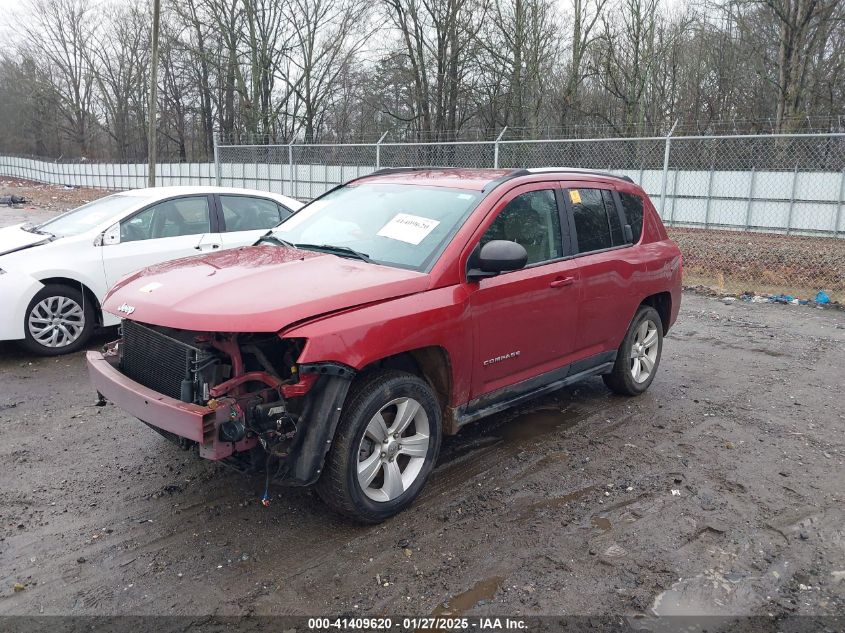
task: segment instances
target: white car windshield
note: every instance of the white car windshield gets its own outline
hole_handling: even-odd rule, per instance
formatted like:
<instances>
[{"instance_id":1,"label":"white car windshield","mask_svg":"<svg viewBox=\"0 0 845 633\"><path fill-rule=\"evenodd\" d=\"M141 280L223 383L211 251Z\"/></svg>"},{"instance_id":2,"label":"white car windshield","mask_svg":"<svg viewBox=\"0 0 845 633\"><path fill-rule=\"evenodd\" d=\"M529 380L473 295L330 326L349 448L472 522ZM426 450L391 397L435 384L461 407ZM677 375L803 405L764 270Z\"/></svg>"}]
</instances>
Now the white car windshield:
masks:
<instances>
[{"instance_id":1,"label":"white car windshield","mask_svg":"<svg viewBox=\"0 0 845 633\"><path fill-rule=\"evenodd\" d=\"M146 202L149 198L144 197L116 194L93 201L63 214L36 227L36 231L60 236L71 236L81 234L110 219Z\"/></svg>"},{"instance_id":2,"label":"white car windshield","mask_svg":"<svg viewBox=\"0 0 845 633\"><path fill-rule=\"evenodd\" d=\"M306 250L319 250L343 256L354 256L378 263L419 270L424 270L432 264L481 198L481 192L462 189L387 183L362 183L341 188L322 197L301 209L273 230L272 236Z\"/></svg>"}]
</instances>

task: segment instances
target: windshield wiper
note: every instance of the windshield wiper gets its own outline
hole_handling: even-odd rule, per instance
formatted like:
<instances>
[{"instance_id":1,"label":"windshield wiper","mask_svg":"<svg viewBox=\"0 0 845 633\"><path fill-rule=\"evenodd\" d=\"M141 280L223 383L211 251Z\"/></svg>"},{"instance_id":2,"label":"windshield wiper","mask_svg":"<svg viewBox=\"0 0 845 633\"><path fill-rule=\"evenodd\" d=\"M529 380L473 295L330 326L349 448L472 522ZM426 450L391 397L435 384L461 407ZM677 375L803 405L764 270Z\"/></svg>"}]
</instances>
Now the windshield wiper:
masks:
<instances>
[{"instance_id":1,"label":"windshield wiper","mask_svg":"<svg viewBox=\"0 0 845 633\"><path fill-rule=\"evenodd\" d=\"M49 232L41 230L38 226L33 224L29 223L22 226L21 229L28 232L46 236L55 237L55 235Z\"/></svg>"},{"instance_id":2,"label":"windshield wiper","mask_svg":"<svg viewBox=\"0 0 845 633\"><path fill-rule=\"evenodd\" d=\"M355 250L349 247L336 245L322 244L311 244L299 243L294 245L296 248L326 252L340 256L349 256L371 264L371 258L366 254Z\"/></svg>"},{"instance_id":3,"label":"windshield wiper","mask_svg":"<svg viewBox=\"0 0 845 633\"><path fill-rule=\"evenodd\" d=\"M267 242L272 243L278 246L282 246L291 248L295 248L294 244L285 240L279 238L274 235L270 232L268 232L260 237L255 243L254 245L257 245L263 242Z\"/></svg>"}]
</instances>

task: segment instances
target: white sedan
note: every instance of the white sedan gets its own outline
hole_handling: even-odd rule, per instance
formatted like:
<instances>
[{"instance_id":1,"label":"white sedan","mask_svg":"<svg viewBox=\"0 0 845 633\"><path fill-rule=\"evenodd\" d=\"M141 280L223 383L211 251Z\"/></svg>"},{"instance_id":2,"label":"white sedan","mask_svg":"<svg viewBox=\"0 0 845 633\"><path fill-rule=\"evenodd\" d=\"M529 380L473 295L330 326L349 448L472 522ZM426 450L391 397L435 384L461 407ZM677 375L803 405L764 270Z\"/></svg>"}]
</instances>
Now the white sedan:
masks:
<instances>
[{"instance_id":1,"label":"white sedan","mask_svg":"<svg viewBox=\"0 0 845 633\"><path fill-rule=\"evenodd\" d=\"M24 224L0 229L0 340L18 340L30 351L43 355L56 355L75 351L84 345L97 325L117 325L119 319L99 309L108 288L125 275L144 267L168 260L250 244L303 205L294 199L268 192L212 187L167 187L132 190L108 196L84 205L37 226Z\"/></svg>"}]
</instances>

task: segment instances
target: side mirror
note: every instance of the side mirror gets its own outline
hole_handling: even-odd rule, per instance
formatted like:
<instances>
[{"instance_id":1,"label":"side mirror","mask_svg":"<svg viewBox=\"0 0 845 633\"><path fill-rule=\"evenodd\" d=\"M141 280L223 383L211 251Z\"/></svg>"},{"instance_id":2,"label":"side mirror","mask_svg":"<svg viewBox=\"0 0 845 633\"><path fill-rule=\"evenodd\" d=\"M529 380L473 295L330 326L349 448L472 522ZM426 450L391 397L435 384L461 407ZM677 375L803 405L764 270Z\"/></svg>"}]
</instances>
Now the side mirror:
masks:
<instances>
[{"instance_id":1,"label":"side mirror","mask_svg":"<svg viewBox=\"0 0 845 633\"><path fill-rule=\"evenodd\" d=\"M467 275L469 281L491 277L503 272L518 270L524 267L527 263L528 255L524 247L516 242L505 240L492 240L486 244L478 251L474 261L475 267L470 268Z\"/></svg>"},{"instance_id":2,"label":"side mirror","mask_svg":"<svg viewBox=\"0 0 845 633\"><path fill-rule=\"evenodd\" d=\"M102 233L98 235L93 244L95 246L102 246L116 244L120 243L121 239L120 223L118 222L111 226Z\"/></svg>"}]
</instances>

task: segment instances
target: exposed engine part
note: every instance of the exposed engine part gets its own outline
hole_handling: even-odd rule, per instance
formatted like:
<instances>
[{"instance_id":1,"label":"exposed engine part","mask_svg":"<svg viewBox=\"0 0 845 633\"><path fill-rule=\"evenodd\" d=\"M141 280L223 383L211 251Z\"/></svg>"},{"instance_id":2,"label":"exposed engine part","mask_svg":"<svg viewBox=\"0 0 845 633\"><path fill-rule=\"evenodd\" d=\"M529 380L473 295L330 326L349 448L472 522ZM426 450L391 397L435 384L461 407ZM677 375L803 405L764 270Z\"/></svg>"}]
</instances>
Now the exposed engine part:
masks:
<instances>
[{"instance_id":1,"label":"exposed engine part","mask_svg":"<svg viewBox=\"0 0 845 633\"><path fill-rule=\"evenodd\" d=\"M219 431L219 436L222 441L227 442L238 442L245 438L246 432L246 428L242 422L229 420L221 424Z\"/></svg>"},{"instance_id":2,"label":"exposed engine part","mask_svg":"<svg viewBox=\"0 0 845 633\"><path fill-rule=\"evenodd\" d=\"M284 458L288 457L291 441L296 435L297 431L297 427L294 421L289 417L285 423L286 425L282 431L268 431L258 437L260 443L267 453L278 458Z\"/></svg>"},{"instance_id":3,"label":"exposed engine part","mask_svg":"<svg viewBox=\"0 0 845 633\"><path fill-rule=\"evenodd\" d=\"M277 402L263 403L256 406L251 410L251 426L259 433L270 430L274 430L278 431L286 418L290 417L287 412L284 401L275 401Z\"/></svg>"},{"instance_id":4,"label":"exposed engine part","mask_svg":"<svg viewBox=\"0 0 845 633\"><path fill-rule=\"evenodd\" d=\"M282 458L287 456L291 441L295 438L297 431L296 417L288 413L284 401L278 401L256 405L251 409L250 426L257 433L260 443L269 454Z\"/></svg>"}]
</instances>

